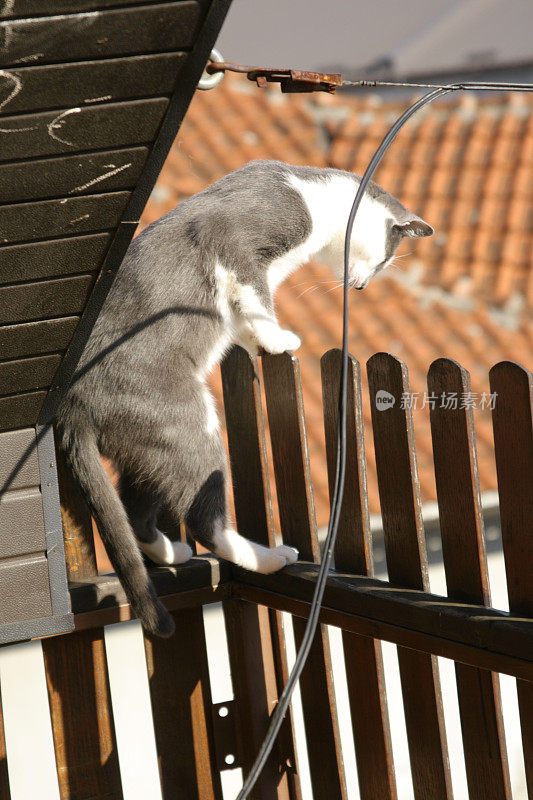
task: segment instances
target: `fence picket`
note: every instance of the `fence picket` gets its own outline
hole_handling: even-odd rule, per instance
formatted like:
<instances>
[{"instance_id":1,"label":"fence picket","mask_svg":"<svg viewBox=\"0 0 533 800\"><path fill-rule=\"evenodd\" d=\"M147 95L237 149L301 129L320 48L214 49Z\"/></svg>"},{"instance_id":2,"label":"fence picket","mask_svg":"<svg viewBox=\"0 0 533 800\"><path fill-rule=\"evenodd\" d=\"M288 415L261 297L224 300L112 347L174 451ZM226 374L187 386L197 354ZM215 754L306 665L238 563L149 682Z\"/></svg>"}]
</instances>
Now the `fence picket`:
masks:
<instances>
[{"instance_id":1,"label":"fence picket","mask_svg":"<svg viewBox=\"0 0 533 800\"><path fill-rule=\"evenodd\" d=\"M234 499L237 527L242 533L265 545L274 545L272 512L261 401L256 362L242 348L235 346L221 366L227 432L234 491ZM240 713L241 754L244 759L244 774L248 773L268 727L269 716L288 675L282 619L281 613L231 600L225 604L226 623L229 631L228 644L235 695ZM256 797L300 800L301 794L297 773L292 714L289 710L272 754L254 790Z\"/></svg>"},{"instance_id":2,"label":"fence picket","mask_svg":"<svg viewBox=\"0 0 533 800\"><path fill-rule=\"evenodd\" d=\"M413 589L428 589L427 564L415 449L412 414L409 407L402 408L402 396L410 391L407 368L401 360L387 353L377 353L367 363L375 451L389 580L394 584ZM399 647L398 656L411 764L415 800L444 800L452 797L452 793L437 659L433 656ZM389 394L379 395L387 401L379 410L376 404L379 390Z\"/></svg>"},{"instance_id":3,"label":"fence picket","mask_svg":"<svg viewBox=\"0 0 533 800\"><path fill-rule=\"evenodd\" d=\"M61 800L81 800L106 796L110 800L123 800L110 695L102 627L65 636L46 639L42 642L45 662Z\"/></svg>"},{"instance_id":4,"label":"fence picket","mask_svg":"<svg viewBox=\"0 0 533 800\"><path fill-rule=\"evenodd\" d=\"M428 375L431 429L444 565L449 596L460 601L488 605L490 601L478 473L472 407L464 401L471 391L469 373L454 361L442 358L432 363ZM498 674L456 663L455 668L470 800L483 800L487 797L504 800L511 794ZM457 407L446 408L439 398L457 397Z\"/></svg>"},{"instance_id":5,"label":"fence picket","mask_svg":"<svg viewBox=\"0 0 533 800\"><path fill-rule=\"evenodd\" d=\"M506 569L509 604L511 612L533 617L533 374L517 364L508 361L496 364L490 371L490 391L497 394L493 410L493 424L503 546ZM527 784L530 800L533 798L533 683L517 680L517 687Z\"/></svg>"},{"instance_id":6,"label":"fence picket","mask_svg":"<svg viewBox=\"0 0 533 800\"><path fill-rule=\"evenodd\" d=\"M298 360L293 355L285 354L263 356L262 362L280 519L284 542L298 549L300 560L319 561L320 557L311 484L303 404ZM331 658L326 627L320 626L315 637L300 683L313 792L317 798L346 798L346 788L331 666ZM306 622L299 618L293 618L296 646L300 647Z\"/></svg>"},{"instance_id":7,"label":"fence picket","mask_svg":"<svg viewBox=\"0 0 533 800\"><path fill-rule=\"evenodd\" d=\"M381 643L376 640L343 631L343 643L361 800L394 800L397 796L388 716ZM337 570L371 576L373 572L366 476L362 410L360 365L354 358L349 360L347 423L347 460L345 488L335 550L335 566ZM338 399L342 355L340 350L331 350L321 358L324 418L330 498L333 492L337 451Z\"/></svg>"},{"instance_id":8,"label":"fence picket","mask_svg":"<svg viewBox=\"0 0 533 800\"><path fill-rule=\"evenodd\" d=\"M145 635L145 644L158 759L163 793L163 798L185 797L189 800L221 800L222 792L219 775L215 762L211 710L211 697L202 609L200 607L172 612L176 626L176 634L167 640Z\"/></svg>"}]
</instances>

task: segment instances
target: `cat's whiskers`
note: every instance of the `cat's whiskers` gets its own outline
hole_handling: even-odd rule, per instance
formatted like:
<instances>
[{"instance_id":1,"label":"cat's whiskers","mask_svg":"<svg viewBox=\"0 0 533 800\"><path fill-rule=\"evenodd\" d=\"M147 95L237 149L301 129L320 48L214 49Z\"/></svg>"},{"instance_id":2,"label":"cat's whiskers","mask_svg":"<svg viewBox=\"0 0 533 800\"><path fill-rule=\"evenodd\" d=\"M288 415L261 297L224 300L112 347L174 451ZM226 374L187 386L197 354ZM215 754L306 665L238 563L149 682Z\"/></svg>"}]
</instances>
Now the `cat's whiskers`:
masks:
<instances>
[{"instance_id":1,"label":"cat's whiskers","mask_svg":"<svg viewBox=\"0 0 533 800\"><path fill-rule=\"evenodd\" d=\"M329 293L340 288L344 285L344 281L342 281L335 286L331 288L324 292L325 293Z\"/></svg>"},{"instance_id":2,"label":"cat's whiskers","mask_svg":"<svg viewBox=\"0 0 533 800\"><path fill-rule=\"evenodd\" d=\"M317 289L322 288L322 285L336 282L336 280L325 280L323 281L319 281L318 284L314 284L301 292L297 295L297 299L305 294L305 293L317 290ZM301 283L308 283L307 281Z\"/></svg>"},{"instance_id":3,"label":"cat's whiskers","mask_svg":"<svg viewBox=\"0 0 533 800\"><path fill-rule=\"evenodd\" d=\"M336 279L331 279L327 280L326 279L322 280L312 280L314 281L308 280L293 284L291 284L292 288L295 288L299 286L304 285L311 283L318 283L320 284L331 283L335 282Z\"/></svg>"}]
</instances>

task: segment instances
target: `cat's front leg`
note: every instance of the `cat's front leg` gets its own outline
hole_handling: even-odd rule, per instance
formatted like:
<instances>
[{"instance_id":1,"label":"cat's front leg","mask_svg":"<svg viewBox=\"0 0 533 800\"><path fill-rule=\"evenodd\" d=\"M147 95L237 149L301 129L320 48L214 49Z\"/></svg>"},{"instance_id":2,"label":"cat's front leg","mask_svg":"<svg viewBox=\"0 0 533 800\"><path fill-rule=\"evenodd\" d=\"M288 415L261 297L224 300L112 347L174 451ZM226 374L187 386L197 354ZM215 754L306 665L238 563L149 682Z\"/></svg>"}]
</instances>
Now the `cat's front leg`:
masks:
<instances>
[{"instance_id":1,"label":"cat's front leg","mask_svg":"<svg viewBox=\"0 0 533 800\"><path fill-rule=\"evenodd\" d=\"M235 338L236 342L248 352L253 357L257 357L259 350L259 344L254 336L254 332L250 324L246 320L241 320L239 325L237 327Z\"/></svg>"},{"instance_id":2,"label":"cat's front leg","mask_svg":"<svg viewBox=\"0 0 533 800\"><path fill-rule=\"evenodd\" d=\"M258 291L249 285L237 285L235 300L241 321L238 336L244 347L251 353L250 346L256 348L261 347L269 353L275 354L298 349L301 344L300 338L292 331L281 328L275 316L272 300L263 289L263 298L260 297Z\"/></svg>"}]
</instances>

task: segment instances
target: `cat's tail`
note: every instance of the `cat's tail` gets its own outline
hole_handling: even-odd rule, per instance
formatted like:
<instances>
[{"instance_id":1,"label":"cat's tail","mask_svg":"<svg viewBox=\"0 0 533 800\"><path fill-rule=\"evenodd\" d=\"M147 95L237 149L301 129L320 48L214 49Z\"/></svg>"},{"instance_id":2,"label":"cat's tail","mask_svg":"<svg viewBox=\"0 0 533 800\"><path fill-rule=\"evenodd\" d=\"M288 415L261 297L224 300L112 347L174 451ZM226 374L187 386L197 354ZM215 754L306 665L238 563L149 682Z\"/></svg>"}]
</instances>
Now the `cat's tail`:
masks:
<instances>
[{"instance_id":1,"label":"cat's tail","mask_svg":"<svg viewBox=\"0 0 533 800\"><path fill-rule=\"evenodd\" d=\"M173 619L158 599L144 563L125 509L105 471L100 456L94 430L85 424L81 429L69 425L60 427L63 448L68 462L83 491L86 501L95 520L109 557L133 610L147 632L165 637L172 636L175 627Z\"/></svg>"}]
</instances>

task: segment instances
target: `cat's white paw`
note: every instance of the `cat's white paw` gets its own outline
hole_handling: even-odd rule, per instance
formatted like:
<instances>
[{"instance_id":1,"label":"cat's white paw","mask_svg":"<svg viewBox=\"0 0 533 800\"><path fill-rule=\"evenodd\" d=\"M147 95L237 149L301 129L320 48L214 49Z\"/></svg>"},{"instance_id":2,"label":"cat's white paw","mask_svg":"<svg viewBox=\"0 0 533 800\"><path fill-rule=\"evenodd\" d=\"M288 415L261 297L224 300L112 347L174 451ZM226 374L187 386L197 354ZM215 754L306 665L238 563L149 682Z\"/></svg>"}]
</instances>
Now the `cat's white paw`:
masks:
<instances>
[{"instance_id":1,"label":"cat's white paw","mask_svg":"<svg viewBox=\"0 0 533 800\"><path fill-rule=\"evenodd\" d=\"M185 563L192 557L193 552L190 546L184 542L173 542L163 533L157 529L157 535L155 540L150 543L139 541L139 545L142 550L154 563L167 566Z\"/></svg>"},{"instance_id":2,"label":"cat's white paw","mask_svg":"<svg viewBox=\"0 0 533 800\"><path fill-rule=\"evenodd\" d=\"M271 332L267 340L260 342L266 351L272 354L279 354L287 351L292 352L298 349L301 345L301 341L299 337L291 331L279 328L276 330Z\"/></svg>"},{"instance_id":3,"label":"cat's white paw","mask_svg":"<svg viewBox=\"0 0 533 800\"><path fill-rule=\"evenodd\" d=\"M297 561L298 557L298 551L294 548L285 545L281 545L276 547L268 549L259 560L255 571L265 574L271 574L278 571L284 567Z\"/></svg>"},{"instance_id":4,"label":"cat's white paw","mask_svg":"<svg viewBox=\"0 0 533 800\"><path fill-rule=\"evenodd\" d=\"M191 559L193 555L192 549L187 543L183 542L172 542L173 554L173 559L171 563L175 565L178 564L184 563Z\"/></svg>"}]
</instances>

